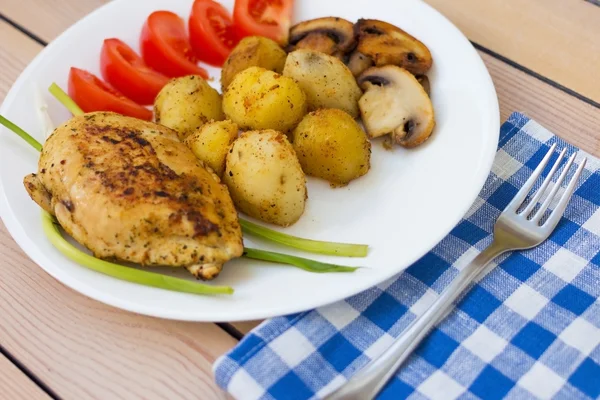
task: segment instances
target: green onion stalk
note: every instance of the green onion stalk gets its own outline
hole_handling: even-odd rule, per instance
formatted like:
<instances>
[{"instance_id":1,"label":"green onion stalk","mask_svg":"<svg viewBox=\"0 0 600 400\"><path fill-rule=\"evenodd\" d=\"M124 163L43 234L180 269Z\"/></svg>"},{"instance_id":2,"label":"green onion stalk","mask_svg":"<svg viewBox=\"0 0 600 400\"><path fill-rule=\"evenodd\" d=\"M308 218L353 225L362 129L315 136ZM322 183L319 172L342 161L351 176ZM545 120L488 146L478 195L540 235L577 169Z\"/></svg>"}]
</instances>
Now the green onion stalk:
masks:
<instances>
[{"instance_id":1,"label":"green onion stalk","mask_svg":"<svg viewBox=\"0 0 600 400\"><path fill-rule=\"evenodd\" d=\"M82 251L67 241L62 235L59 229L59 224L55 217L44 211L42 216L44 232L50 241L62 254L83 266L95 271L115 278L148 286L180 292L198 294L233 294L233 288L226 286L214 286L186 280L124 266L96 258ZM287 235L240 219L243 231L275 242L306 251L322 254L356 257L365 257L369 246L363 245L316 241ZM307 271L320 273L327 272L354 272L358 267L345 266L321 262L300 257L279 253L245 247L244 256L248 258L291 265ZM48 90L74 115L80 115L84 113L70 97L57 85L53 83ZM38 151L42 151L42 145L25 131L4 117L0 115L0 123L18 135Z\"/></svg>"}]
</instances>

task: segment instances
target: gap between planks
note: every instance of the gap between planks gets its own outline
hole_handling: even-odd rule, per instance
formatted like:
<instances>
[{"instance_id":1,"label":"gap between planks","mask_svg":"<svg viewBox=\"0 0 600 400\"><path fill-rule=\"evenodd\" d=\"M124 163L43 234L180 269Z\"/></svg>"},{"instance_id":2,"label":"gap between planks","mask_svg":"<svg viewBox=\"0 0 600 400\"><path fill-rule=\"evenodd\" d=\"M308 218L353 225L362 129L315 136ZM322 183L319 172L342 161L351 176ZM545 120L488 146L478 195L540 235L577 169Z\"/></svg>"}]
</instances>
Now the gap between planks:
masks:
<instances>
[{"instance_id":1,"label":"gap between planks","mask_svg":"<svg viewBox=\"0 0 600 400\"><path fill-rule=\"evenodd\" d=\"M138 352L146 349L131 341L129 328L135 332L134 337L144 337L144 332L151 330L152 344L162 344L175 336L164 325L182 325L175 322L155 320L119 311L87 299L67 289L52 279L23 255L3 229L0 236L0 251L10 271L19 271L15 276L8 274L20 290L2 290L17 307L19 312L11 314L5 311L3 318L10 317L13 324L12 333L18 335L20 340L11 340L11 352L30 367L35 366L32 370L53 388L59 387L71 394L77 393L85 397L87 392L75 387L81 378L86 382L85 375L93 374L96 361L75 365L68 365L75 346L79 352L74 358L91 358L89 353L108 352L113 351L118 363L124 363L122 349L135 348ZM522 111L565 139L596 155L600 154L600 138L596 128L600 123L600 111L486 54L481 54L493 78L498 92L503 120L514 110ZM19 73L41 47L32 41L19 39L18 44L8 50L0 49L0 69L4 71L0 79L2 96ZM96 376L96 380L114 379L114 390L122 390L131 380L131 376L123 375L122 365ZM203 324L190 324L184 327L183 342L192 345L204 338L210 348L211 340L210 336L198 339L203 334L202 330L193 327ZM82 348L75 343L66 343L58 338L82 335L81 325L90 324L101 329L85 330L86 347ZM9 42L22 34L5 24L0 24L0 35ZM228 346L218 346L217 352L213 351L206 361L228 349L236 342L231 338ZM152 394L174 395L166 384L158 382L159 391ZM241 332L247 332L256 322L232 324ZM41 306L41 311L48 311L54 318L49 320L37 315L36 307ZM33 322L39 319L49 325L37 333ZM67 308L69 321L64 321L64 315L53 309ZM53 358L62 358L66 351L66 363L52 364ZM31 330L25 340L20 333L27 325ZM186 374L187 379L201 380L206 379L192 374ZM107 346L103 346L104 335L111 335ZM121 324L125 325L112 333L112 326ZM44 354L39 353L39 343L43 343ZM38 297L43 301L27 302ZM4 338L7 332L2 331L0 336ZM44 335L45 331L53 334L48 337ZM152 352L151 357L156 358L156 352ZM152 373L145 378L152 380ZM92 390L98 386L92 383ZM65 327L59 322L67 322ZM3 323L0 329L6 330ZM198 393L192 390L188 394Z\"/></svg>"},{"instance_id":2,"label":"gap between planks","mask_svg":"<svg viewBox=\"0 0 600 400\"><path fill-rule=\"evenodd\" d=\"M0 352L0 394L4 399L19 400L51 400L53 399L38 386L24 373L14 364Z\"/></svg>"},{"instance_id":3,"label":"gap between planks","mask_svg":"<svg viewBox=\"0 0 600 400\"><path fill-rule=\"evenodd\" d=\"M151 397L193 399L197 398L216 399L226 398L226 394L216 386L212 373L212 365L215 359L236 344L236 340L211 323L191 323L163 320L133 314L107 306L76 293L53 279L24 255L4 227L0 224L0 254L3 260L0 266L0 336L3 347L38 379L62 398L147 398ZM4 98L7 90L22 70L41 49L39 45L11 26L0 20L0 35L3 39L0 50L0 99Z\"/></svg>"}]
</instances>

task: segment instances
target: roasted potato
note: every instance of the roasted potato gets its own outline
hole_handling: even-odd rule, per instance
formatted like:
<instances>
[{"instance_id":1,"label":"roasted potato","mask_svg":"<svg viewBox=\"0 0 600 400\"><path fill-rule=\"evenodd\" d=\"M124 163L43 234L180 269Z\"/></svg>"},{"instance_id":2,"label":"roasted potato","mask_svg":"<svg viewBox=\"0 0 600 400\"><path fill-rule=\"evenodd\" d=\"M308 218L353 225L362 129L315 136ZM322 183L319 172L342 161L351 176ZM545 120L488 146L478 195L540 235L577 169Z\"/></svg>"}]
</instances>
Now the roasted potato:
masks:
<instances>
[{"instance_id":1,"label":"roasted potato","mask_svg":"<svg viewBox=\"0 0 600 400\"><path fill-rule=\"evenodd\" d=\"M267 222L283 226L291 225L298 220L304 211L307 194L305 177L295 152L285 134L272 130L245 132L233 143L226 157L226 168L223 180L228 187L234 203L239 210L251 216Z\"/></svg>"},{"instance_id":2,"label":"roasted potato","mask_svg":"<svg viewBox=\"0 0 600 400\"><path fill-rule=\"evenodd\" d=\"M159 93L154 104L154 114L155 122L173 129L178 132L180 139L183 139L209 121L214 120L223 120L222 103L220 94L214 89L200 76L192 75L171 80Z\"/></svg>"},{"instance_id":3,"label":"roasted potato","mask_svg":"<svg viewBox=\"0 0 600 400\"><path fill-rule=\"evenodd\" d=\"M257 129L273 129L284 132L293 129L306 113L306 96L300 87L293 79L259 67L251 67L237 74L225 92L223 98L223 109L226 116L242 128Z\"/></svg>"},{"instance_id":4,"label":"roasted potato","mask_svg":"<svg viewBox=\"0 0 600 400\"><path fill-rule=\"evenodd\" d=\"M296 80L302 89L306 93L309 111L321 108L334 108L343 110L354 118L359 116L358 101L362 93L352 73L344 63L335 57L311 50L300 49L292 52L288 55L283 72L283 76L288 76Z\"/></svg>"},{"instance_id":5,"label":"roasted potato","mask_svg":"<svg viewBox=\"0 0 600 400\"><path fill-rule=\"evenodd\" d=\"M257 66L280 73L282 72L287 54L275 41L264 37L252 36L241 40L228 57L223 66L221 77L221 84L222 92L224 92L233 79L236 74L252 66Z\"/></svg>"},{"instance_id":6,"label":"roasted potato","mask_svg":"<svg viewBox=\"0 0 600 400\"><path fill-rule=\"evenodd\" d=\"M306 174L327 180L334 186L341 186L367 173L370 167L370 160L371 146L366 135L359 125L349 114L337 109L321 109L307 114L293 132L293 145L303 170Z\"/></svg>"},{"instance_id":7,"label":"roasted potato","mask_svg":"<svg viewBox=\"0 0 600 400\"><path fill-rule=\"evenodd\" d=\"M185 138L184 142L197 158L202 161L211 168L221 178L225 167L225 159L230 146L237 137L238 133L238 125L228 120L210 122L205 124L199 129Z\"/></svg>"}]
</instances>

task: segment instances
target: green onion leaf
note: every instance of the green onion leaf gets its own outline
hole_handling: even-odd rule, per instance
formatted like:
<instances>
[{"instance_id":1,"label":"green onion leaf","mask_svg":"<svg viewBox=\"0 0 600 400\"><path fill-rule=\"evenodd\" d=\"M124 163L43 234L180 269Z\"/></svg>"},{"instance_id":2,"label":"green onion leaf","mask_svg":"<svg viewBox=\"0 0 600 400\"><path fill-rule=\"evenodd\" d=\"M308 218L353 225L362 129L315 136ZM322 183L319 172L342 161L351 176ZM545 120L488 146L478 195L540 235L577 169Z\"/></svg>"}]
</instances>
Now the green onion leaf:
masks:
<instances>
[{"instance_id":1,"label":"green onion leaf","mask_svg":"<svg viewBox=\"0 0 600 400\"><path fill-rule=\"evenodd\" d=\"M230 286L213 286L185 280L151 272L143 271L108 262L94 257L80 250L65 240L58 228L58 223L55 218L46 212L43 212L42 219L43 228L46 235L50 241L62 254L81 265L90 269L115 278L148 286L180 292L196 294L231 294L235 291Z\"/></svg>"},{"instance_id":2,"label":"green onion leaf","mask_svg":"<svg viewBox=\"0 0 600 400\"><path fill-rule=\"evenodd\" d=\"M75 116L83 115L84 111L75 103L73 99L70 98L68 94L61 89L56 83L52 83L48 90L58 101L62 104Z\"/></svg>"},{"instance_id":3,"label":"green onion leaf","mask_svg":"<svg viewBox=\"0 0 600 400\"><path fill-rule=\"evenodd\" d=\"M304 270L317 273L334 272L353 272L360 267L354 267L325 263L300 257L279 253L245 247L243 255L248 258L259 260L274 262L295 266Z\"/></svg>"},{"instance_id":4,"label":"green onion leaf","mask_svg":"<svg viewBox=\"0 0 600 400\"><path fill-rule=\"evenodd\" d=\"M36 139L31 136L21 128L4 117L0 115L0 124L4 126L15 133L37 150L40 151L42 150L42 146Z\"/></svg>"},{"instance_id":5,"label":"green onion leaf","mask_svg":"<svg viewBox=\"0 0 600 400\"><path fill-rule=\"evenodd\" d=\"M320 241L302 238L283 233L258 225L246 220L239 218L240 224L244 233L249 234L253 234L268 240L301 250L313 253L338 256L359 257L367 257L368 245L340 243L332 242Z\"/></svg>"}]
</instances>

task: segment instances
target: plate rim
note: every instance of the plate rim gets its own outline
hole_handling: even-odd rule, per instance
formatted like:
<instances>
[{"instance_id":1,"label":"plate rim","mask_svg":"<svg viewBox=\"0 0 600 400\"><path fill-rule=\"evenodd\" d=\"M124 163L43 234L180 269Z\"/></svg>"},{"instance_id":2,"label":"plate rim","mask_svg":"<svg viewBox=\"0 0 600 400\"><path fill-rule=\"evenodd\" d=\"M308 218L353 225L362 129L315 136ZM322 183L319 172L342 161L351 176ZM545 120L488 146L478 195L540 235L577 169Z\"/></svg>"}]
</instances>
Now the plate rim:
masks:
<instances>
[{"instance_id":1,"label":"plate rim","mask_svg":"<svg viewBox=\"0 0 600 400\"><path fill-rule=\"evenodd\" d=\"M375 286L401 273L420 258L429 252L431 248L407 265L396 269L391 268L377 277L376 283L360 290L349 290L342 298L339 293L325 302L321 299L298 307L288 307L284 313L274 308L265 311L255 310L240 315L221 318L201 313L180 312L172 309L165 313L164 309L144 305L109 295L87 283L75 278L60 268L43 267L47 264L56 264L44 254L27 235L9 204L2 180L0 178L0 216L11 236L25 254L43 270L58 281L73 290L87 297L114 307L139 314L172 320L203 322L230 322L272 318L276 316L298 313L337 302ZM477 178L477 185L473 184L470 202L460 210L459 217L454 219L450 227L440 230L441 234L432 239L432 248L443 239L464 216L477 198L490 173L496 155L500 126L500 109L496 90L490 74L476 48L471 45L471 49L481 74L481 78L486 80L487 90L486 103L493 108L490 112L491 118L488 124L486 135L490 135L491 142L482 159L482 167ZM78 26L86 24L89 19L106 8L117 7L127 0L115 0L97 8L70 26L38 53L13 83L0 107L0 113L4 113L16 96L18 90L22 90L25 83L25 76L29 74L54 47L60 44L60 39L67 35ZM405 0L422 6L446 21L449 27L470 44L468 38L446 17L430 5L420 0Z\"/></svg>"}]
</instances>

